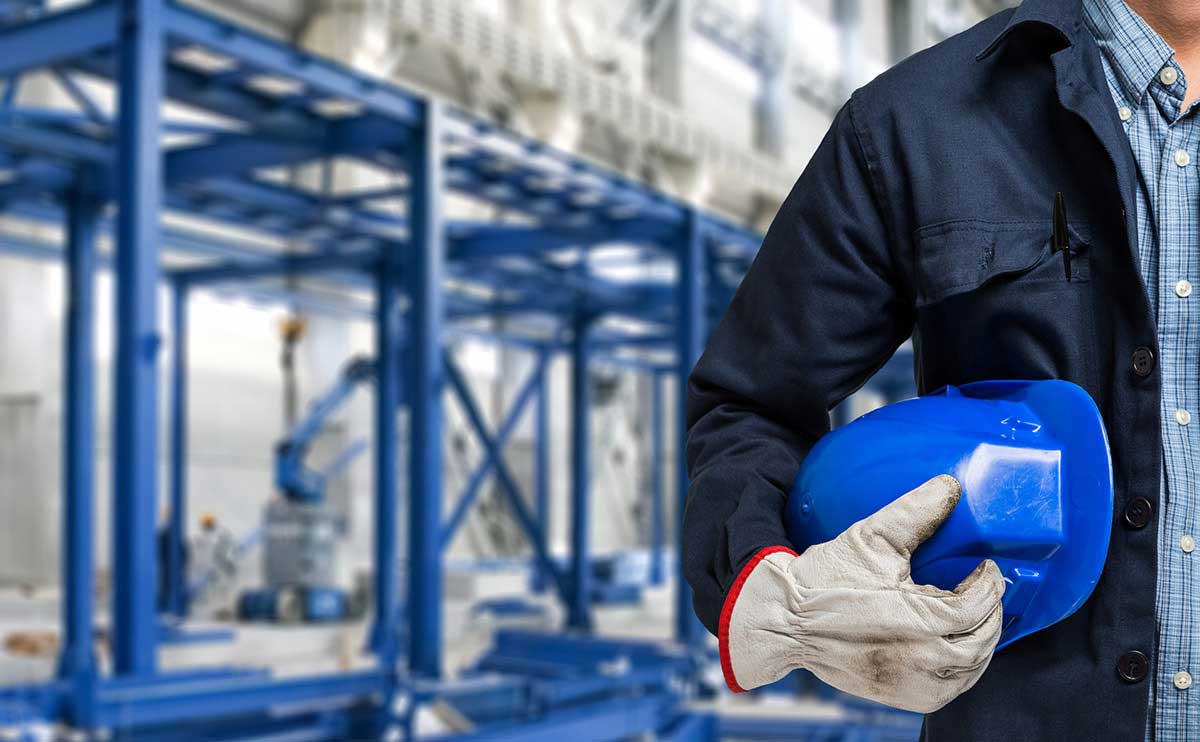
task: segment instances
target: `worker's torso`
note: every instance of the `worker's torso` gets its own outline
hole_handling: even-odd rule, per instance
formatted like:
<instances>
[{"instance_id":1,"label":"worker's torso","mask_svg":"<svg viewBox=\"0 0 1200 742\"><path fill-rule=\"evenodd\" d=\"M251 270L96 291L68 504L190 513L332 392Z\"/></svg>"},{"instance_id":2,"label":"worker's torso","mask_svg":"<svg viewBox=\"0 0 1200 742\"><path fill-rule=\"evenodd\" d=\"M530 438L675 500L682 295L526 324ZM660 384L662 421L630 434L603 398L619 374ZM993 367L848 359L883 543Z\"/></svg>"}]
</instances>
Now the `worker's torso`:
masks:
<instances>
[{"instance_id":1,"label":"worker's torso","mask_svg":"<svg viewBox=\"0 0 1200 742\"><path fill-rule=\"evenodd\" d=\"M1142 278L1138 242L1138 168L1106 81L1098 47L1083 26L1077 0L1027 0L1016 15L1004 14L899 66L858 93L858 110L866 112L866 157L881 186L878 195L902 249L911 257L910 274L895 277L910 289L915 312L916 369L920 391L986 379L1064 378L1080 384L1092 395L1105 419L1113 457L1115 500L1108 563L1093 596L1072 616L1001 651L975 688L926 720L927 740L1143 740L1156 651L1155 604L1162 450L1163 374L1175 360L1160 342L1154 312ZM1071 251L1069 280L1062 253L1051 250L1054 197L1061 191L1067 205Z\"/></svg>"}]
</instances>

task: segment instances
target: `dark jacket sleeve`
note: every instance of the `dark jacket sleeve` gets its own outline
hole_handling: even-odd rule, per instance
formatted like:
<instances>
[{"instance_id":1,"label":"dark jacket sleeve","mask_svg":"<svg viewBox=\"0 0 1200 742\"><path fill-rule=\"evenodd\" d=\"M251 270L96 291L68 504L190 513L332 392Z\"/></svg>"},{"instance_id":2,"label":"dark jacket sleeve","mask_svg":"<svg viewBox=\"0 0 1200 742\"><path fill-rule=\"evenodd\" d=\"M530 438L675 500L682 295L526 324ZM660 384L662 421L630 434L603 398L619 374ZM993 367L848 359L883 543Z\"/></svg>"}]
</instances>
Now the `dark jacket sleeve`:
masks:
<instances>
[{"instance_id":1,"label":"dark jacket sleeve","mask_svg":"<svg viewBox=\"0 0 1200 742\"><path fill-rule=\"evenodd\" d=\"M753 264L690 377L686 409L688 429L686 455L691 484L685 511L682 544L685 576L693 588L696 613L708 629L717 634L723 605L744 565L765 548L790 545L782 522L784 501L805 454L830 427L829 410L863 384L910 334L913 323L910 236L893 234L894 213L887 208L886 189L880 186L874 146L856 123L854 97L836 116L832 127L777 214Z\"/></svg>"}]
</instances>

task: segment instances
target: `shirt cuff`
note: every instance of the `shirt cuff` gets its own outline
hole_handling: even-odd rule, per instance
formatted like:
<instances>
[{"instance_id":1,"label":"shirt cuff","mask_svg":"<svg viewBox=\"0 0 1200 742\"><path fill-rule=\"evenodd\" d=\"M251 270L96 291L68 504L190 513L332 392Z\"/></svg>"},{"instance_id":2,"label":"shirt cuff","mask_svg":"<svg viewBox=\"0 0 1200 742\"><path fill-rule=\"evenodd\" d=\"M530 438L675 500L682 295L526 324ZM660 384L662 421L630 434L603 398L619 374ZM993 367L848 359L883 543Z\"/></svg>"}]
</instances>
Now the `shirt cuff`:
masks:
<instances>
[{"instance_id":1,"label":"shirt cuff","mask_svg":"<svg viewBox=\"0 0 1200 742\"><path fill-rule=\"evenodd\" d=\"M781 552L797 556L794 550L786 546L772 546L761 549L743 567L726 595L721 612L718 630L719 652L721 667L725 681L730 690L735 693L747 692L737 682L732 669L729 644L729 626L735 603L746 581L761 561L772 554Z\"/></svg>"}]
</instances>

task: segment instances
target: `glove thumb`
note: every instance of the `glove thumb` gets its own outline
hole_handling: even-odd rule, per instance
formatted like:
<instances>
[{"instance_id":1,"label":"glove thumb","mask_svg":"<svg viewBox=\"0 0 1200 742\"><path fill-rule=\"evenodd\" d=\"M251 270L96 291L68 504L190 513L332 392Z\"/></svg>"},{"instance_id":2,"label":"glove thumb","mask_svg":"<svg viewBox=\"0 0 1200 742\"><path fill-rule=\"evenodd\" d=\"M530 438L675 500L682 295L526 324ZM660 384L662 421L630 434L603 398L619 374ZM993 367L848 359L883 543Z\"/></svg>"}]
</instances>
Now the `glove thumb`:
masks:
<instances>
[{"instance_id":1,"label":"glove thumb","mask_svg":"<svg viewBox=\"0 0 1200 742\"><path fill-rule=\"evenodd\" d=\"M892 502L863 521L861 525L875 533L895 548L897 552L906 558L923 542L930 537L949 516L961 498L961 485L953 476L943 474L933 478Z\"/></svg>"}]
</instances>

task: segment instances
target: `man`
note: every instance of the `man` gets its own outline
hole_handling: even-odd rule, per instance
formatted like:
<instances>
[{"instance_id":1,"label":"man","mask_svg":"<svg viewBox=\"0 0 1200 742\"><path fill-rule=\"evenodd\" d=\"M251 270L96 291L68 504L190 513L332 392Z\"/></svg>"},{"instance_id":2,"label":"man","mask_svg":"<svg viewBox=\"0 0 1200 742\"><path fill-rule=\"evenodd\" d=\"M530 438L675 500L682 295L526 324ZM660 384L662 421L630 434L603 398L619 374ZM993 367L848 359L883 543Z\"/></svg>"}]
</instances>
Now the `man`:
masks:
<instances>
[{"instance_id":1,"label":"man","mask_svg":"<svg viewBox=\"0 0 1200 742\"><path fill-rule=\"evenodd\" d=\"M734 690L763 685L795 667L807 667L842 689L926 713L924 740L1178 740L1200 738L1200 708L1191 675L1200 671L1200 597L1193 565L1200 492L1200 451L1192 418L1200 409L1200 321L1190 283L1200 274L1200 131L1191 102L1200 91L1200 53L1200 3L1163 0L1027 0L1014 11L1006 11L896 66L851 96L779 213L754 264L693 374L688 397L690 490L683 537L684 558L698 616L719 637L726 679ZM1103 414L1112 450L1116 505L1106 568L1091 598L1072 616L993 655L1003 581L988 562L952 593L910 583L907 554L939 525L960 497L957 481L938 477L830 543L794 555L781 523L784 498L806 453L829 427L828 410L863 384L911 334L919 391L987 379L1063 378L1085 387ZM1050 250L1055 194L1061 192L1070 218L1068 255Z\"/></svg>"},{"instance_id":2,"label":"man","mask_svg":"<svg viewBox=\"0 0 1200 742\"><path fill-rule=\"evenodd\" d=\"M200 520L200 531L193 539L188 549L193 557L190 561L188 583L193 593L190 597L193 613L206 614L216 614L227 607L232 589L236 587L238 568L238 545L229 529L220 525L215 513L204 513Z\"/></svg>"}]
</instances>

